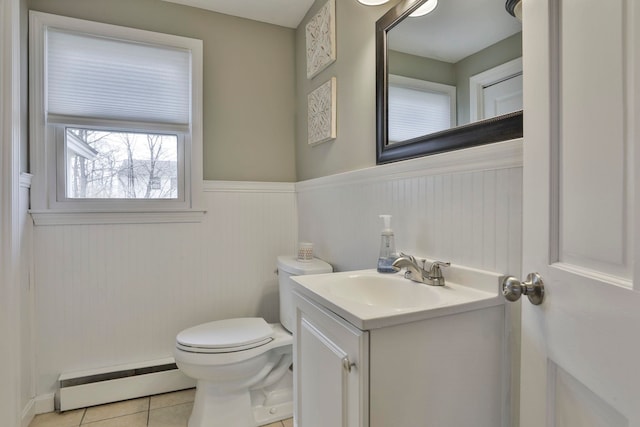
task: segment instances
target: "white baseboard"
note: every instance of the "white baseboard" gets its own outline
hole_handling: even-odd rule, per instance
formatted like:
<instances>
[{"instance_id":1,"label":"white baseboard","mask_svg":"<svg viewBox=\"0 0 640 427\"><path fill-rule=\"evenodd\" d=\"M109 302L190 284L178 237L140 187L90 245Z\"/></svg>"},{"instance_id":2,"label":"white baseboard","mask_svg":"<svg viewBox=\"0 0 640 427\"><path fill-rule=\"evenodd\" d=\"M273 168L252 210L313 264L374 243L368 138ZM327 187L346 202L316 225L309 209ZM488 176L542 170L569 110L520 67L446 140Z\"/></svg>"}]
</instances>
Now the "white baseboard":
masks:
<instances>
[{"instance_id":1,"label":"white baseboard","mask_svg":"<svg viewBox=\"0 0 640 427\"><path fill-rule=\"evenodd\" d=\"M31 422L35 416L36 415L35 408L35 400L31 398L25 407L22 412L21 421L21 427L28 427Z\"/></svg>"},{"instance_id":2,"label":"white baseboard","mask_svg":"<svg viewBox=\"0 0 640 427\"><path fill-rule=\"evenodd\" d=\"M40 395L32 399L33 403L34 413L35 415L44 413L53 412L55 409L55 393L49 393L47 394Z\"/></svg>"},{"instance_id":3,"label":"white baseboard","mask_svg":"<svg viewBox=\"0 0 640 427\"><path fill-rule=\"evenodd\" d=\"M178 370L149 374L139 377L127 378L66 388L60 391L60 410L69 410L136 398L146 396L191 388L195 386L195 381L187 377Z\"/></svg>"},{"instance_id":4,"label":"white baseboard","mask_svg":"<svg viewBox=\"0 0 640 427\"><path fill-rule=\"evenodd\" d=\"M82 372L61 375L59 379L60 386L57 395L57 409L64 411L157 394L195 387L195 380L184 375L176 366L173 358L165 359Z\"/></svg>"}]
</instances>

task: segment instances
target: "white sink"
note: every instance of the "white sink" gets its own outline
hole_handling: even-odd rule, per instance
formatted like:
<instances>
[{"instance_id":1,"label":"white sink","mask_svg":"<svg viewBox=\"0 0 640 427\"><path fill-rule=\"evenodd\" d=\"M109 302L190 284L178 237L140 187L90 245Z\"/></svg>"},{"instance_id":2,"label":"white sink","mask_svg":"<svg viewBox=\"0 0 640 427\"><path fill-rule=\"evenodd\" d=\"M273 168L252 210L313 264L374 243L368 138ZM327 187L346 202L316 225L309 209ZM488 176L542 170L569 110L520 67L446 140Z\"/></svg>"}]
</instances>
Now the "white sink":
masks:
<instances>
[{"instance_id":1,"label":"white sink","mask_svg":"<svg viewBox=\"0 0 640 427\"><path fill-rule=\"evenodd\" d=\"M382 274L374 270L367 270L292 277L295 291L313 300L342 317L360 329L366 330L384 327L496 305L504 304L498 292L500 275L494 273L452 265L443 272L447 282L446 286L432 286L411 281L404 278L402 273L390 274Z\"/></svg>"},{"instance_id":2,"label":"white sink","mask_svg":"<svg viewBox=\"0 0 640 427\"><path fill-rule=\"evenodd\" d=\"M424 286L416 286L416 283L403 278L403 276L394 274L390 276L368 271L345 275L336 274L327 278L327 290L329 294L355 303L371 306L385 307L392 309L401 310L430 305L438 304L441 300L441 295L435 288Z\"/></svg>"}]
</instances>

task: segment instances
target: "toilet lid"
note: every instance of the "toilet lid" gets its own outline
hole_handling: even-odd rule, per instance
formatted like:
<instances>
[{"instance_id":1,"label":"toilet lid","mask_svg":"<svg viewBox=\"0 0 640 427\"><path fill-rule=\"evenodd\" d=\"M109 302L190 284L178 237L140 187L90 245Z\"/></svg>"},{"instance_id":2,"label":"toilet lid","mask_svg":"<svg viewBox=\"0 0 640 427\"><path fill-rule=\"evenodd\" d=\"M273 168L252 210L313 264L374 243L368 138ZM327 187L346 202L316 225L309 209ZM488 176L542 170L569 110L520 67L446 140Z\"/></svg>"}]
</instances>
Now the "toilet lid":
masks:
<instances>
[{"instance_id":1,"label":"toilet lid","mask_svg":"<svg viewBox=\"0 0 640 427\"><path fill-rule=\"evenodd\" d=\"M221 350L230 351L255 347L270 342L273 338L274 332L271 326L262 318L235 318L215 321L195 326L187 329L179 333L176 338L178 345L196 349Z\"/></svg>"}]
</instances>

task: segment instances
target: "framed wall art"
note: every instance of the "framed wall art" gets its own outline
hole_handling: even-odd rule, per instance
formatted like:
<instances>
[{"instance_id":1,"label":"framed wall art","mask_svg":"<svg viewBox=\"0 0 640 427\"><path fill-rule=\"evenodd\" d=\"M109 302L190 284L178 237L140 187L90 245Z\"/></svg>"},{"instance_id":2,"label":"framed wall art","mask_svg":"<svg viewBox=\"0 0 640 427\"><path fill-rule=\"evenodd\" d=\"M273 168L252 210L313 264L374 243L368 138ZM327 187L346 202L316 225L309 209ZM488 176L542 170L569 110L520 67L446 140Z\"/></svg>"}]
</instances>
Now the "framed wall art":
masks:
<instances>
[{"instance_id":1,"label":"framed wall art","mask_svg":"<svg viewBox=\"0 0 640 427\"><path fill-rule=\"evenodd\" d=\"M336 60L335 19L335 0L328 0L315 16L313 16L306 26L306 43L307 75L308 80L312 78Z\"/></svg>"},{"instance_id":2,"label":"framed wall art","mask_svg":"<svg viewBox=\"0 0 640 427\"><path fill-rule=\"evenodd\" d=\"M308 94L308 144L313 145L328 141L336 138L336 78L332 77L331 79Z\"/></svg>"}]
</instances>

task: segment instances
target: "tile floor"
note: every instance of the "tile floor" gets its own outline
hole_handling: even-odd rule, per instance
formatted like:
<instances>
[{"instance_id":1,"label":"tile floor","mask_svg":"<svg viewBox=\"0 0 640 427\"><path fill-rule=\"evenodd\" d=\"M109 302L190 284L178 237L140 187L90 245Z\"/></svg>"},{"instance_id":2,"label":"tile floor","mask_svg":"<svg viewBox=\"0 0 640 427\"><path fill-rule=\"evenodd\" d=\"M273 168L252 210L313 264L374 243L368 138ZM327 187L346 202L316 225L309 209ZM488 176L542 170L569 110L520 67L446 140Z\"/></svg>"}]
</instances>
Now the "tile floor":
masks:
<instances>
[{"instance_id":1,"label":"tile floor","mask_svg":"<svg viewBox=\"0 0 640 427\"><path fill-rule=\"evenodd\" d=\"M101 427L186 427L193 404L195 389L181 391L120 402L59 413L50 413L37 415L28 427L76 427L80 426ZM293 419L288 419L281 422L272 423L264 427L293 427Z\"/></svg>"}]
</instances>

